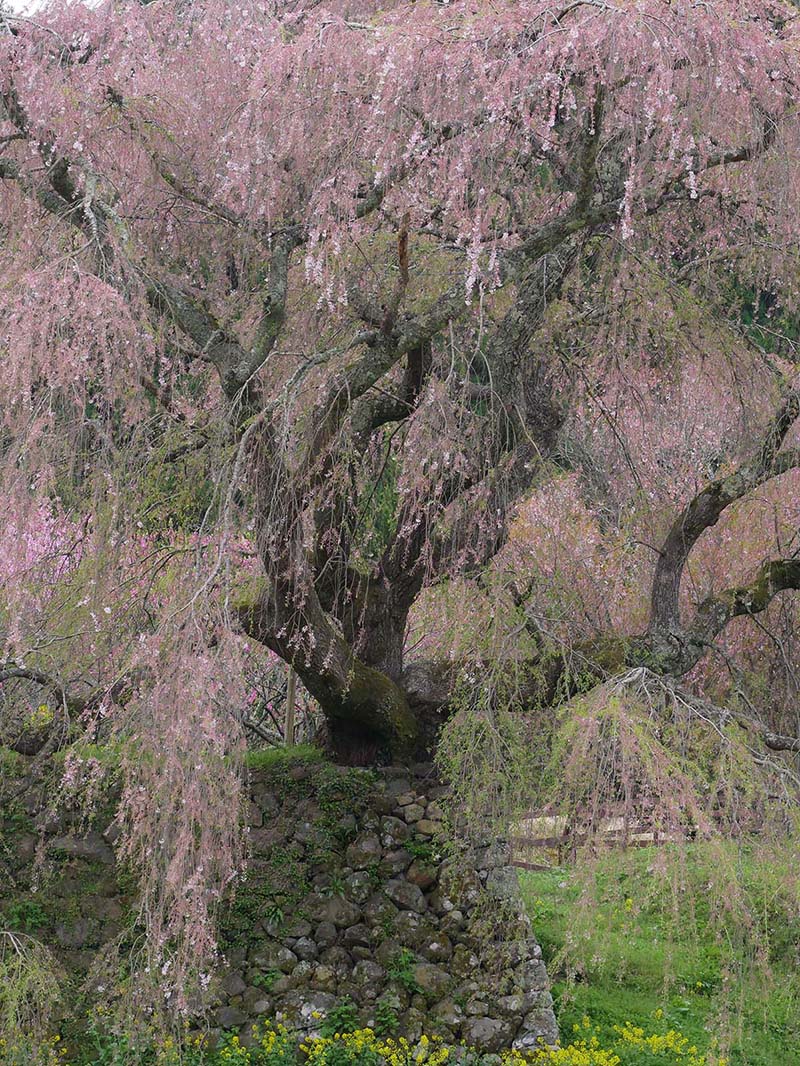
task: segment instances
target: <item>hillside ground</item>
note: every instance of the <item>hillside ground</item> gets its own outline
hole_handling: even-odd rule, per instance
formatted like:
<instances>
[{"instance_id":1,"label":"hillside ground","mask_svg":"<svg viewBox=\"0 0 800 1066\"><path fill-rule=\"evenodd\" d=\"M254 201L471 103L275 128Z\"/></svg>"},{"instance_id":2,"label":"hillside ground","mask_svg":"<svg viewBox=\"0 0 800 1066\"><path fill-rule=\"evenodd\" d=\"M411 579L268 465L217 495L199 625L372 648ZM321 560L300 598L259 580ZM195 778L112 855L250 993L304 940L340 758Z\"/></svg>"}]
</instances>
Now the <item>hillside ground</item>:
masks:
<instances>
[{"instance_id":1,"label":"hillside ground","mask_svg":"<svg viewBox=\"0 0 800 1066\"><path fill-rule=\"evenodd\" d=\"M613 1035L613 1027L630 1023L648 1028L653 1020L674 1026L702 1050L718 1048L732 1066L785 1066L800 1062L800 974L798 970L798 921L777 868L763 869L753 855L727 853L739 874L728 895L716 893L719 853L698 842L681 858L656 849L609 853L584 871L556 868L543 871L520 871L521 886L551 973L563 1041L590 1023L603 1041Z\"/></svg>"}]
</instances>

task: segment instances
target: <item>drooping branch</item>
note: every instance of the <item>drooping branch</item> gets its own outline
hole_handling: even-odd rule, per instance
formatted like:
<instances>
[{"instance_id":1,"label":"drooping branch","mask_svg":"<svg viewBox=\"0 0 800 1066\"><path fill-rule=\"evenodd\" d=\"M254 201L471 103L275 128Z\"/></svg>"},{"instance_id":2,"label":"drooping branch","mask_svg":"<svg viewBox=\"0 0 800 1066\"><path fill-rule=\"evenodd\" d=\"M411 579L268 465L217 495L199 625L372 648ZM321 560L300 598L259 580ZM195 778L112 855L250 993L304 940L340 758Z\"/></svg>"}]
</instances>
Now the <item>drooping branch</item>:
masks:
<instances>
[{"instance_id":1,"label":"drooping branch","mask_svg":"<svg viewBox=\"0 0 800 1066\"><path fill-rule=\"evenodd\" d=\"M741 162L748 162L767 151L775 142L779 126L779 120L775 116L767 114L764 117L762 134L757 140L743 144L737 147L721 149L711 154L705 162L704 169L712 169L717 167L730 165Z\"/></svg>"},{"instance_id":2,"label":"drooping branch","mask_svg":"<svg viewBox=\"0 0 800 1066\"><path fill-rule=\"evenodd\" d=\"M409 284L409 228L410 216L407 211L402 220L398 236L398 275L397 282L386 306L381 324L381 332L390 336L396 321L398 312Z\"/></svg>"},{"instance_id":3,"label":"drooping branch","mask_svg":"<svg viewBox=\"0 0 800 1066\"><path fill-rule=\"evenodd\" d=\"M164 280L155 281L148 287L147 294L150 305L163 316L171 320L199 349L200 357L213 364L220 376L226 395L231 399L239 390L236 368L247 364L247 354L238 339L223 328L215 316L184 288Z\"/></svg>"},{"instance_id":4,"label":"drooping branch","mask_svg":"<svg viewBox=\"0 0 800 1066\"><path fill-rule=\"evenodd\" d=\"M0 159L0 180L14 181L26 195L36 200L45 211L65 220L69 220L75 209L73 205L67 202L47 183L33 181L14 159Z\"/></svg>"},{"instance_id":5,"label":"drooping branch","mask_svg":"<svg viewBox=\"0 0 800 1066\"><path fill-rule=\"evenodd\" d=\"M660 550L652 585L650 634L656 640L669 638L680 633L681 625L679 597L682 576L691 552L703 533L714 526L728 507L771 479L800 465L800 450L780 451L790 427L800 414L800 390L794 389L787 394L773 418L756 454L733 472L712 482L696 495L673 523Z\"/></svg>"},{"instance_id":6,"label":"drooping branch","mask_svg":"<svg viewBox=\"0 0 800 1066\"><path fill-rule=\"evenodd\" d=\"M13 160L0 160L0 179L13 180L26 195L36 200L45 211L81 230L101 252L98 274L103 277L108 271L108 257L113 258L107 237L106 224L110 214L102 203L95 204L93 191L96 185L96 175L87 175L86 192L82 194L74 181L73 170L68 159L57 152L50 137L34 137L28 117L13 83L0 94L0 117L4 118L16 128L16 139L31 143L43 162L44 180L37 181Z\"/></svg>"},{"instance_id":7,"label":"drooping branch","mask_svg":"<svg viewBox=\"0 0 800 1066\"><path fill-rule=\"evenodd\" d=\"M800 753L800 738L793 737L781 734L777 734L766 728L763 728L761 734L764 742L767 747L776 751L785 751L795 753Z\"/></svg>"},{"instance_id":8,"label":"drooping branch","mask_svg":"<svg viewBox=\"0 0 800 1066\"><path fill-rule=\"evenodd\" d=\"M201 357L213 364L218 372L225 395L232 401L238 398L268 357L279 337L285 319L289 269L291 253L305 238L299 227L287 227L269 241L271 250L266 287L261 295L262 307L253 342L248 348L218 322L214 315L184 287L148 272L145 288L150 307L168 318L197 345ZM125 294L121 279L112 275L108 268L118 249L113 248L108 238L108 223L124 228L112 207L95 195L97 175L90 175L86 194L80 193L72 176L74 169L67 157L56 156L48 142L38 142L37 147L46 165L44 181L36 181L13 159L0 159L0 180L13 180L26 195L33 198L49 213L85 232L102 253L98 274ZM12 88L0 98L3 114L17 126L21 139L30 139L27 117ZM166 181L171 174L165 162L155 159L156 166ZM135 274L141 271L131 261L127 265ZM190 192L181 186L182 196Z\"/></svg>"}]
</instances>

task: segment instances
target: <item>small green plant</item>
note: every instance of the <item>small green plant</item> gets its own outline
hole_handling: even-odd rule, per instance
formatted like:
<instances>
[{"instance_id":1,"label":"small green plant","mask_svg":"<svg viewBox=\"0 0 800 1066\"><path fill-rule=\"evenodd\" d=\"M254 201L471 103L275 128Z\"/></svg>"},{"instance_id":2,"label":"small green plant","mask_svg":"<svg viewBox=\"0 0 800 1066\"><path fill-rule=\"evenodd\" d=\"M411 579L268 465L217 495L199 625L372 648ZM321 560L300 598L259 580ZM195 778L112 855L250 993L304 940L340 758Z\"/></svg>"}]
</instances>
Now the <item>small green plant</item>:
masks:
<instances>
[{"instance_id":1,"label":"small green plant","mask_svg":"<svg viewBox=\"0 0 800 1066\"><path fill-rule=\"evenodd\" d=\"M0 927L20 932L29 933L42 928L48 924L48 916L41 904L37 900L19 899L6 904L0 914Z\"/></svg>"},{"instance_id":2,"label":"small green plant","mask_svg":"<svg viewBox=\"0 0 800 1066\"><path fill-rule=\"evenodd\" d=\"M412 836L404 845L405 850L412 854L417 860L430 863L438 860L439 854L435 848L431 840L418 836Z\"/></svg>"},{"instance_id":3,"label":"small green plant","mask_svg":"<svg viewBox=\"0 0 800 1066\"><path fill-rule=\"evenodd\" d=\"M402 948L396 953L387 970L388 976L412 994L418 993L420 989L414 975L414 970L417 960L413 952L407 948Z\"/></svg>"},{"instance_id":4,"label":"small green plant","mask_svg":"<svg viewBox=\"0 0 800 1066\"><path fill-rule=\"evenodd\" d=\"M554 913L554 908L551 902L546 901L540 897L538 897L529 903L529 911L532 921L536 923L552 917Z\"/></svg>"},{"instance_id":5,"label":"small green plant","mask_svg":"<svg viewBox=\"0 0 800 1066\"><path fill-rule=\"evenodd\" d=\"M25 762L24 757L4 745L0 745L0 780L15 778L23 772Z\"/></svg>"},{"instance_id":6,"label":"small green plant","mask_svg":"<svg viewBox=\"0 0 800 1066\"><path fill-rule=\"evenodd\" d=\"M128 1063L136 1061L136 1052L130 1035L124 1032L119 1033L110 1031L100 1024L100 1020L93 1015L88 1028L88 1036L92 1051L91 1066L127 1066Z\"/></svg>"},{"instance_id":7,"label":"small green plant","mask_svg":"<svg viewBox=\"0 0 800 1066\"><path fill-rule=\"evenodd\" d=\"M396 927L396 918L394 914L388 912L380 915L379 922L380 928L384 939L389 939L395 933Z\"/></svg>"},{"instance_id":8,"label":"small green plant","mask_svg":"<svg viewBox=\"0 0 800 1066\"><path fill-rule=\"evenodd\" d=\"M323 1037L331 1037L338 1033L352 1033L358 1026L358 1016L357 1007L350 998L345 998L334 1006L327 1014L320 1027L320 1032Z\"/></svg>"},{"instance_id":9,"label":"small green plant","mask_svg":"<svg viewBox=\"0 0 800 1066\"><path fill-rule=\"evenodd\" d=\"M377 889L383 884L383 878L380 869L380 864L377 860L373 862L365 869L369 879L370 888Z\"/></svg>"},{"instance_id":10,"label":"small green plant","mask_svg":"<svg viewBox=\"0 0 800 1066\"><path fill-rule=\"evenodd\" d=\"M265 906L264 913L264 921L269 926L280 926L284 920L284 911L280 904L272 900Z\"/></svg>"},{"instance_id":11,"label":"small green plant","mask_svg":"<svg viewBox=\"0 0 800 1066\"><path fill-rule=\"evenodd\" d=\"M290 845L274 848L267 866L260 871L259 877L251 878L238 886L235 896L223 909L220 919L221 940L226 948L252 945L256 928L262 923L268 926L280 926L287 914L296 915L295 907L309 890L306 864L300 861L298 847Z\"/></svg>"},{"instance_id":12,"label":"small green plant","mask_svg":"<svg viewBox=\"0 0 800 1066\"><path fill-rule=\"evenodd\" d=\"M375 1015L375 1031L378 1036L391 1036L398 1031L400 1020L394 1003L384 997L376 1004Z\"/></svg>"},{"instance_id":13,"label":"small green plant","mask_svg":"<svg viewBox=\"0 0 800 1066\"><path fill-rule=\"evenodd\" d=\"M251 981L252 985L265 991L269 992L281 975L280 972L274 969L269 969L254 976Z\"/></svg>"},{"instance_id":14,"label":"small green plant","mask_svg":"<svg viewBox=\"0 0 800 1066\"><path fill-rule=\"evenodd\" d=\"M324 894L331 897L344 897L345 891L345 884L341 875L335 873L330 876L330 880L328 886L324 889Z\"/></svg>"},{"instance_id":15,"label":"small green plant","mask_svg":"<svg viewBox=\"0 0 800 1066\"><path fill-rule=\"evenodd\" d=\"M357 768L350 768L343 772L338 767L322 766L316 777L314 784L316 799L322 814L318 827L339 848L346 846L355 836L357 818L366 808L375 785L375 776L372 772Z\"/></svg>"}]
</instances>

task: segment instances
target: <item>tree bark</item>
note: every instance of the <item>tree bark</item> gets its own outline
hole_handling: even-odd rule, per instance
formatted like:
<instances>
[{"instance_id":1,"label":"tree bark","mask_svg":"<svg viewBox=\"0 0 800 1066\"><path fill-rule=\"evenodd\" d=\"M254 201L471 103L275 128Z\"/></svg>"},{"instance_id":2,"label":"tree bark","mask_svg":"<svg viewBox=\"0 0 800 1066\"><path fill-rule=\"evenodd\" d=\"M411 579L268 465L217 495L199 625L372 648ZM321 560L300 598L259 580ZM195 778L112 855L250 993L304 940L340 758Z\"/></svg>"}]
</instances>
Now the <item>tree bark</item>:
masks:
<instances>
[{"instance_id":1,"label":"tree bark","mask_svg":"<svg viewBox=\"0 0 800 1066\"><path fill-rule=\"evenodd\" d=\"M368 749L402 759L415 757L419 750L419 725L402 688L386 674L361 660L323 612L312 588L301 605L291 604L293 590L285 584L281 588L263 589L253 598L242 598L236 607L239 622L246 633L271 649L294 668L305 687L319 703L328 724L334 753L345 762L360 761L362 751Z\"/></svg>"}]
</instances>

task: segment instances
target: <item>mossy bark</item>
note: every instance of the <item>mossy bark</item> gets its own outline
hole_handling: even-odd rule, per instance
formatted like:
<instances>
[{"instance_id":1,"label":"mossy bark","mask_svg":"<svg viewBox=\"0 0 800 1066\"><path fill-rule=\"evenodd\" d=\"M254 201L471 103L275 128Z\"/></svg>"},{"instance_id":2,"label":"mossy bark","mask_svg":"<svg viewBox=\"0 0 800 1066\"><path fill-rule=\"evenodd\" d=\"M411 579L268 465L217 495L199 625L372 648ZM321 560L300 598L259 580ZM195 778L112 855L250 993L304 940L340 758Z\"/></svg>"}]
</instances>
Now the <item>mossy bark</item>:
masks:
<instances>
[{"instance_id":1,"label":"mossy bark","mask_svg":"<svg viewBox=\"0 0 800 1066\"><path fill-rule=\"evenodd\" d=\"M269 647L294 668L307 690L319 703L326 720L332 753L343 762L382 761L389 759L408 759L417 754L420 741L418 723L401 686L384 672L362 661L324 612L315 597L309 597L301 609L281 610L279 597L262 589L255 595L243 596L237 605L237 613L245 632ZM313 634L313 640L301 640L303 634Z\"/></svg>"}]
</instances>

